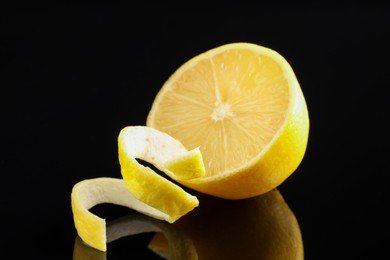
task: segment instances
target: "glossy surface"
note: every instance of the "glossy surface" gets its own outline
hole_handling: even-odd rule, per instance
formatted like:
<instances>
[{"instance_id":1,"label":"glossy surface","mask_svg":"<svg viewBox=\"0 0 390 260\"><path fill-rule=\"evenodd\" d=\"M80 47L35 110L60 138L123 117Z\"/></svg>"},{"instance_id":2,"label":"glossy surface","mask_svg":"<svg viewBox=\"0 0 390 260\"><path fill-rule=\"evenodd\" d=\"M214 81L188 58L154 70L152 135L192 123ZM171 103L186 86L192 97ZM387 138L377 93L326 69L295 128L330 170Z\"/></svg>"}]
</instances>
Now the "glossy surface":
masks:
<instances>
[{"instance_id":1,"label":"glossy surface","mask_svg":"<svg viewBox=\"0 0 390 260\"><path fill-rule=\"evenodd\" d=\"M158 232L153 237L149 237L149 242L138 246L144 246L160 256L167 256L171 259L275 259L303 260L303 243L300 228L294 214L285 202L279 191L275 190L260 196L240 201L229 201L203 195L199 195L201 205L195 210L172 224L137 214L130 215L118 218L107 224L107 235L109 243L114 243L118 239L128 236L135 236L143 233ZM73 259L80 260L87 256L98 259L106 257L110 258L111 250L109 244L106 254L85 245L77 236L75 241ZM129 242L128 244L122 244L123 247L131 249L136 245ZM165 243L161 233L166 239Z\"/></svg>"}]
</instances>

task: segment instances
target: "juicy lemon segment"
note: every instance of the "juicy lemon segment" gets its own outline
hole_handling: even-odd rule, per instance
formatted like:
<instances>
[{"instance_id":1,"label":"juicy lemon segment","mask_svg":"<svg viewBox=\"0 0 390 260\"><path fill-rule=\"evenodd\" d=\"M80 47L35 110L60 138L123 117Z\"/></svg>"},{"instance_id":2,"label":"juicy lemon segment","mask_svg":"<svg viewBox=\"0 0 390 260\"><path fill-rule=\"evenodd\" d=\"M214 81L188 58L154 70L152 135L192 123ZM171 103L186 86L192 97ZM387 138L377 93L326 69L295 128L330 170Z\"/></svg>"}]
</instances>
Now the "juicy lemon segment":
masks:
<instances>
[{"instance_id":1,"label":"juicy lemon segment","mask_svg":"<svg viewBox=\"0 0 390 260\"><path fill-rule=\"evenodd\" d=\"M188 149L199 147L203 157L206 175L202 178L179 180L180 183L196 190L224 198L235 199L247 198L267 192L282 183L298 166L303 158L307 144L309 125L308 113L304 97L294 73L287 61L278 53L268 48L249 43L232 43L212 49L193 58L178 68L164 84L153 103L147 119L147 125L164 132L178 140Z\"/></svg>"}]
</instances>

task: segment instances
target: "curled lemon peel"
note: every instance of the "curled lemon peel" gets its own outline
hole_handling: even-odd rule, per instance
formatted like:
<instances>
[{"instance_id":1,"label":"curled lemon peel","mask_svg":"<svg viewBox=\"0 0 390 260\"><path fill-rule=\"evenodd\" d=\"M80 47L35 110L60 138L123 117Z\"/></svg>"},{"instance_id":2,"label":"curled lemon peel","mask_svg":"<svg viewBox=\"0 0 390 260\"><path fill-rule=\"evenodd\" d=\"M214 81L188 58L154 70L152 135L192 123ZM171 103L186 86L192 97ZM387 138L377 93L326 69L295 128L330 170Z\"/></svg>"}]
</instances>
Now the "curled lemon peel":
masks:
<instances>
[{"instance_id":1,"label":"curled lemon peel","mask_svg":"<svg viewBox=\"0 0 390 260\"><path fill-rule=\"evenodd\" d=\"M136 159L140 159L152 164L171 178L175 180L197 178L205 175L202 157L198 148L188 151L180 142L166 134L149 127L137 126L123 128L118 137L118 144L119 160L123 179L109 178L104 177L80 181L73 187L71 195L71 203L76 230L81 239L87 244L102 251L106 251L106 221L88 210L98 204L109 203L127 207L151 217L172 223L198 206L199 202L196 197L188 193L178 185L160 175L152 169L141 164Z\"/></svg>"},{"instance_id":2,"label":"curled lemon peel","mask_svg":"<svg viewBox=\"0 0 390 260\"><path fill-rule=\"evenodd\" d=\"M119 160L121 167L121 173L127 187L136 198L153 207L169 215L168 222L172 223L200 204L196 197L191 195L170 180L163 177L150 168L142 165L136 159L141 159L152 164L173 179L194 178L204 176L204 169L200 154L200 150L187 151L179 141L164 133L149 127L139 126L129 126L121 130L118 139ZM200 165L201 166L193 167L192 174L190 170L182 165ZM175 172L168 169L176 170Z\"/></svg>"},{"instance_id":3,"label":"curled lemon peel","mask_svg":"<svg viewBox=\"0 0 390 260\"><path fill-rule=\"evenodd\" d=\"M90 212L89 210L96 205L104 203L109 203L126 207L133 209L139 212L157 219L166 220L171 219L168 215L136 199L127 188L123 180L114 178L103 177L99 178L89 179L78 182L73 188L71 195L71 202L74 218L75 226L78 232L78 234L84 242L93 247L102 251L106 251L106 223L104 219Z\"/></svg>"},{"instance_id":4,"label":"curled lemon peel","mask_svg":"<svg viewBox=\"0 0 390 260\"><path fill-rule=\"evenodd\" d=\"M163 132L147 126L129 126L122 129L118 137L119 160L123 171L129 164L133 167L140 169L145 168L135 159L141 159L150 163L174 180L180 180L193 179L205 176L205 169L202 156L199 147L189 151L183 145L180 141Z\"/></svg>"}]
</instances>

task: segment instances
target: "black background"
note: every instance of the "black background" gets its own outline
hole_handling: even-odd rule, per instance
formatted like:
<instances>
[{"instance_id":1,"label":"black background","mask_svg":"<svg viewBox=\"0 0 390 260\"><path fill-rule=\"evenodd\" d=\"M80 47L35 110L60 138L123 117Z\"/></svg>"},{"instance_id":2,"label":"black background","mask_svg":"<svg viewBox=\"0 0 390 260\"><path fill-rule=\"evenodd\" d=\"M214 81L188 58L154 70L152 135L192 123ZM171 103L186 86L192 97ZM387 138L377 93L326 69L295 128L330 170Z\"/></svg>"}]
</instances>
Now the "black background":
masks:
<instances>
[{"instance_id":1,"label":"black background","mask_svg":"<svg viewBox=\"0 0 390 260\"><path fill-rule=\"evenodd\" d=\"M246 41L272 48L284 56L293 67L305 95L310 115L311 125L308 147L305 157L297 171L278 188L296 216L302 231L306 259L377 259L388 254L389 242L389 204L388 177L390 173L389 160L389 60L390 10L388 4L327 5L274 5L240 6L227 4L221 7L191 6L176 10L161 5L127 6L111 3L100 2L86 4L41 6L37 5L1 7L0 36L1 175L0 202L2 230L1 255L26 253L41 259L71 259L76 232L74 228L70 203L70 195L73 185L80 180L102 176L120 177L117 155L117 135L124 126L145 124L146 117L156 94L164 82L180 65L197 54L226 43ZM126 252L137 252L127 244Z\"/></svg>"}]
</instances>

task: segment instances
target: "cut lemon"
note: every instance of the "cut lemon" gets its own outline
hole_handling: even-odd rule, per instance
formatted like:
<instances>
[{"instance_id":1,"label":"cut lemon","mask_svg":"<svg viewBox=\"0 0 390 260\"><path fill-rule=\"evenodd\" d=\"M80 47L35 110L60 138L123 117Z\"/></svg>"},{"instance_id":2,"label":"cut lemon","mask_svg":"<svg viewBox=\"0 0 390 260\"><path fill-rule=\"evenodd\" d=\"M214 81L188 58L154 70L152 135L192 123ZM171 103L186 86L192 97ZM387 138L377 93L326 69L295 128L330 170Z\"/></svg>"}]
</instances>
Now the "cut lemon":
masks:
<instances>
[{"instance_id":1,"label":"cut lemon","mask_svg":"<svg viewBox=\"0 0 390 260\"><path fill-rule=\"evenodd\" d=\"M304 96L296 77L290 65L280 54L268 48L250 43L232 43L209 50L189 60L174 72L161 88L153 103L147 119L147 126L157 129L168 134L179 141L188 149L199 147L203 157L206 174L203 178L179 179L178 182L197 191L228 199L238 199L247 198L262 194L275 188L294 172L301 162L306 151L309 129L309 116Z\"/></svg>"}]
</instances>

